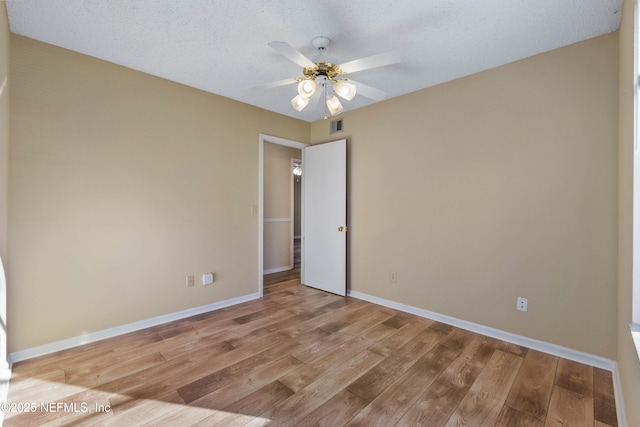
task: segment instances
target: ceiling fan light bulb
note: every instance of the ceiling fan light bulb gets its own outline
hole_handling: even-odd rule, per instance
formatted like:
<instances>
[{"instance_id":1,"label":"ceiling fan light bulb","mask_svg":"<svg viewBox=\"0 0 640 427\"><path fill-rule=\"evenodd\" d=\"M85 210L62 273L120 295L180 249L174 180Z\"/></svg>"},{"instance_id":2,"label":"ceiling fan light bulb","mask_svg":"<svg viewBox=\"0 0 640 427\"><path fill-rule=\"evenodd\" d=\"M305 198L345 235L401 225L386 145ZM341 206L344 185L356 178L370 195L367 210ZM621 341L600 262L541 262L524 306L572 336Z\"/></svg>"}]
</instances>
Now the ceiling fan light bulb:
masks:
<instances>
[{"instance_id":1,"label":"ceiling fan light bulb","mask_svg":"<svg viewBox=\"0 0 640 427\"><path fill-rule=\"evenodd\" d=\"M310 100L308 97L304 97L300 95L297 95L291 100L291 104L296 111L302 111L308 104Z\"/></svg>"},{"instance_id":2,"label":"ceiling fan light bulb","mask_svg":"<svg viewBox=\"0 0 640 427\"><path fill-rule=\"evenodd\" d=\"M317 86L315 80L310 79L306 79L299 82L298 87L298 92L300 96L306 98L310 98L316 92Z\"/></svg>"},{"instance_id":3,"label":"ceiling fan light bulb","mask_svg":"<svg viewBox=\"0 0 640 427\"><path fill-rule=\"evenodd\" d=\"M343 106L335 95L332 95L331 97L326 100L326 105L328 109L332 116L339 114L343 111Z\"/></svg>"},{"instance_id":4,"label":"ceiling fan light bulb","mask_svg":"<svg viewBox=\"0 0 640 427\"><path fill-rule=\"evenodd\" d=\"M356 93L356 87L355 85L344 80L340 80L336 82L334 89L335 93L344 99L350 101L355 97Z\"/></svg>"}]
</instances>

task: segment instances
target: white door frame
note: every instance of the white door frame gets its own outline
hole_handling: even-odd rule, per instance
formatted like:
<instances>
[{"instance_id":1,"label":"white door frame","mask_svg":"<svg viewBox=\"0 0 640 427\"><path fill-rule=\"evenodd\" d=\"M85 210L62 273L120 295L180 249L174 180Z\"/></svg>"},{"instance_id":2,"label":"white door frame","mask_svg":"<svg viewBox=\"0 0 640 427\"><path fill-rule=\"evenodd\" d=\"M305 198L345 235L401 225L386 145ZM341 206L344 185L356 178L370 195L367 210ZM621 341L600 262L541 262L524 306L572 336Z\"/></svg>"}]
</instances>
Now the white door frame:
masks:
<instances>
[{"instance_id":1,"label":"white door frame","mask_svg":"<svg viewBox=\"0 0 640 427\"><path fill-rule=\"evenodd\" d=\"M271 143L290 147L302 150L311 144L302 143L302 142L286 139L265 134L259 134L259 192L258 211L259 233L258 273L259 293L261 298L263 295L263 265L264 261L263 250L264 216L264 143ZM304 217L304 210L302 213Z\"/></svg>"}]
</instances>

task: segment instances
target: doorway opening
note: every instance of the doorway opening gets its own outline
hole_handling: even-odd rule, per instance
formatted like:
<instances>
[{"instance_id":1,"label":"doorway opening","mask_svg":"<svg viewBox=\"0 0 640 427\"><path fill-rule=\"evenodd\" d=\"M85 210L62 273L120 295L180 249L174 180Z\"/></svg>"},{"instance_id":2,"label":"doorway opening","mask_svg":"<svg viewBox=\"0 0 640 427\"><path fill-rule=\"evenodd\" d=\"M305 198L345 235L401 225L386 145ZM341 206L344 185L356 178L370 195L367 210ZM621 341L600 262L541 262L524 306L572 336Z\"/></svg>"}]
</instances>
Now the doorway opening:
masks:
<instances>
[{"instance_id":1,"label":"doorway opening","mask_svg":"<svg viewBox=\"0 0 640 427\"><path fill-rule=\"evenodd\" d=\"M296 201L296 190L301 188L302 177L297 178L293 173L294 163L301 163L302 150L309 145L300 142L261 134L259 144L259 261L259 293L263 296L264 286L289 279L300 279L304 266L301 259L302 251L300 224L302 217L301 208L296 212L296 202L302 199L299 191Z\"/></svg>"}]
</instances>

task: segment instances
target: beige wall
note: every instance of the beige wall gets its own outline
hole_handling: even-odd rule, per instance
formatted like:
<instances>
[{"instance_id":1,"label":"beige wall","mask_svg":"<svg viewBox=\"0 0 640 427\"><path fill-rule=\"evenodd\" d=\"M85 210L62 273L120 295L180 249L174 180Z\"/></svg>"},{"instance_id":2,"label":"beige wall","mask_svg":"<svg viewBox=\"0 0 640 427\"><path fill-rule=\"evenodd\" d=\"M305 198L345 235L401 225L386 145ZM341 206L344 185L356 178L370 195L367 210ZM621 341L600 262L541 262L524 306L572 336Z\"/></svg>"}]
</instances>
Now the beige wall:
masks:
<instances>
[{"instance_id":1,"label":"beige wall","mask_svg":"<svg viewBox=\"0 0 640 427\"><path fill-rule=\"evenodd\" d=\"M291 159L301 159L301 150L281 145L265 142L264 147L264 219L265 217L263 248L264 270L279 269L288 267L293 268L293 262L291 258L292 242L292 186L293 178L291 166ZM268 219L283 219L290 218L290 222L269 222Z\"/></svg>"},{"instance_id":2,"label":"beige wall","mask_svg":"<svg viewBox=\"0 0 640 427\"><path fill-rule=\"evenodd\" d=\"M11 101L9 279L10 352L135 321L258 292L258 215L251 215L251 207L258 205L259 133L308 142L309 124L22 37L11 35ZM185 288L185 275L216 272L214 286Z\"/></svg>"},{"instance_id":3,"label":"beige wall","mask_svg":"<svg viewBox=\"0 0 640 427\"><path fill-rule=\"evenodd\" d=\"M617 32L344 114L344 135L350 139L350 288L361 292L612 359L616 359L617 203ZM312 123L311 143L330 140L328 121ZM515 309L517 295L529 298L529 311L523 314ZM396 271L398 284L391 284L390 273Z\"/></svg>"},{"instance_id":4,"label":"beige wall","mask_svg":"<svg viewBox=\"0 0 640 427\"><path fill-rule=\"evenodd\" d=\"M6 261L7 255L7 238L8 216L7 202L8 200L8 157L9 135L9 85L8 81L9 71L9 57L10 35L5 2L0 2L0 258Z\"/></svg>"},{"instance_id":5,"label":"beige wall","mask_svg":"<svg viewBox=\"0 0 640 427\"><path fill-rule=\"evenodd\" d=\"M350 138L351 172L351 287L356 290L613 359L618 356L630 425L639 424L640 369L628 336L630 290L628 233L630 225L629 161L625 154L631 137L630 85L620 85L620 247L617 238L617 32L346 114L344 136ZM258 224L249 207L258 203L258 134L263 133L308 142L310 125L25 38L12 35L12 55L9 233L10 351L14 351L155 316L256 292ZM626 0L620 37L622 79L631 72L632 2ZM184 275L216 271L215 286L185 289ZM330 141L327 121L311 124L312 142ZM0 65L6 52L7 20L0 3ZM6 92L0 98L0 129L7 129ZM529 313L515 312L515 297L529 297ZM616 250L620 251L619 296L616 287ZM398 284L392 285L388 279L390 271L398 272ZM0 234L0 251L8 240Z\"/></svg>"},{"instance_id":6,"label":"beige wall","mask_svg":"<svg viewBox=\"0 0 640 427\"><path fill-rule=\"evenodd\" d=\"M625 0L620 31L619 120L619 250L618 321L618 342L617 351L618 362L629 426L640 426L640 363L631 339L629 325L632 320L631 304L632 298L632 279L633 185L634 107L634 28L635 20L633 0Z\"/></svg>"},{"instance_id":7,"label":"beige wall","mask_svg":"<svg viewBox=\"0 0 640 427\"><path fill-rule=\"evenodd\" d=\"M8 254L7 250L8 244L7 236L8 232L8 157L9 135L9 67L10 35L5 2L0 2L0 322L0 369L8 368L7 358L6 307L6 283L4 269Z\"/></svg>"}]
</instances>

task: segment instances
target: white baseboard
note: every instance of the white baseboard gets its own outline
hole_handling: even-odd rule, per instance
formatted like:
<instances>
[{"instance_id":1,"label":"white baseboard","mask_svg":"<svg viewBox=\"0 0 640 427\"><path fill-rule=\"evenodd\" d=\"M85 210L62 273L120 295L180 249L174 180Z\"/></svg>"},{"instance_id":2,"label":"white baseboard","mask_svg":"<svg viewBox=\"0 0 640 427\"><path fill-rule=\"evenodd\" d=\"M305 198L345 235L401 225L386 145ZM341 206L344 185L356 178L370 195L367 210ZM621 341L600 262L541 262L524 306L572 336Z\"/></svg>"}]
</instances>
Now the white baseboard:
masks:
<instances>
[{"instance_id":1,"label":"white baseboard","mask_svg":"<svg viewBox=\"0 0 640 427\"><path fill-rule=\"evenodd\" d=\"M10 363L21 361L62 350L105 339L169 322L204 313L238 304L260 298L260 293L251 294L206 305L147 319L70 338L10 353L9 356Z\"/></svg>"},{"instance_id":2,"label":"white baseboard","mask_svg":"<svg viewBox=\"0 0 640 427\"><path fill-rule=\"evenodd\" d=\"M618 426L621 427L628 427L628 421L626 415L626 408L624 402L622 386L619 370L616 363L616 366L612 373L614 389Z\"/></svg>"},{"instance_id":3,"label":"white baseboard","mask_svg":"<svg viewBox=\"0 0 640 427\"><path fill-rule=\"evenodd\" d=\"M419 308L403 304L355 291L350 291L349 296L371 302L380 305L434 320L484 335L561 357L613 372L616 366L616 362L612 360L582 352L558 345L530 338L445 315Z\"/></svg>"},{"instance_id":4,"label":"white baseboard","mask_svg":"<svg viewBox=\"0 0 640 427\"><path fill-rule=\"evenodd\" d=\"M279 267L268 269L263 271L263 274L269 274L281 272L291 270L293 269L293 265L289 265L287 266Z\"/></svg>"},{"instance_id":5,"label":"white baseboard","mask_svg":"<svg viewBox=\"0 0 640 427\"><path fill-rule=\"evenodd\" d=\"M380 305L420 316L480 334L550 354L613 372L617 363L613 360L575 350L555 344L526 337L464 320L420 308L407 305L366 294L356 291L349 291L349 296L374 303Z\"/></svg>"},{"instance_id":6,"label":"white baseboard","mask_svg":"<svg viewBox=\"0 0 640 427\"><path fill-rule=\"evenodd\" d=\"M608 359L550 343L530 338L445 315L416 307L377 297L356 291L350 290L347 294L352 297L419 316L437 321L467 330L553 355L585 364L612 372L616 407L619 427L627 427L627 422L621 382L616 361Z\"/></svg>"},{"instance_id":7,"label":"white baseboard","mask_svg":"<svg viewBox=\"0 0 640 427\"><path fill-rule=\"evenodd\" d=\"M494 338L498 339L599 368L607 370L612 372L618 422L619 427L627 427L627 421L622 389L618 368L615 361L546 342L522 336L416 307L377 297L351 290L347 294L352 297L447 324ZM9 374L13 363L89 343L135 331L238 304L260 298L259 292L231 299L123 325L31 348L10 353L9 358L10 363ZM9 382L4 376L0 380L0 402L6 401ZM0 426L2 421L0 412Z\"/></svg>"}]
</instances>

